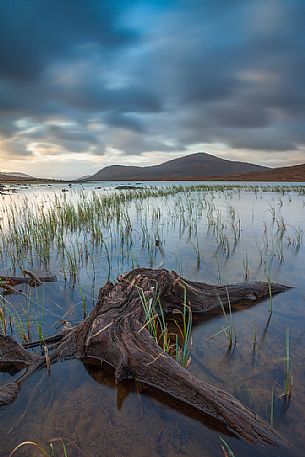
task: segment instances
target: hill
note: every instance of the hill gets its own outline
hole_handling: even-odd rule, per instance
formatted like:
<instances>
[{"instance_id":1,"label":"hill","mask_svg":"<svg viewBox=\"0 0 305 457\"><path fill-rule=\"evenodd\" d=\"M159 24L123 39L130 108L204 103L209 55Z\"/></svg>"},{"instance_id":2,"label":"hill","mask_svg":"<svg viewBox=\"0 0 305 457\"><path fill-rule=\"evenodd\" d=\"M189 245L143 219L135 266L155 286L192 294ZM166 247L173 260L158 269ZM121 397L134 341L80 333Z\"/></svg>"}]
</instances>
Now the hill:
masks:
<instances>
[{"instance_id":1,"label":"hill","mask_svg":"<svg viewBox=\"0 0 305 457\"><path fill-rule=\"evenodd\" d=\"M300 165L296 165L285 167L280 167L259 172L254 172L242 174L233 174L229 176L216 176L211 179L215 180L236 181L255 181L288 182L305 182L305 163ZM192 180L192 178L184 178L187 180ZM199 180L204 179L199 177L197 179Z\"/></svg>"},{"instance_id":2,"label":"hill","mask_svg":"<svg viewBox=\"0 0 305 457\"><path fill-rule=\"evenodd\" d=\"M0 180L3 181L21 181L36 180L33 177L24 173L18 172L0 172Z\"/></svg>"},{"instance_id":3,"label":"hill","mask_svg":"<svg viewBox=\"0 0 305 457\"><path fill-rule=\"evenodd\" d=\"M176 159L168 161L160 165L148 166L144 167L115 165L109 166L104 168L85 180L87 181L143 181L148 180L152 181L165 180L173 180L194 179L199 176L203 179L214 176L225 176L235 174L242 174L252 172L260 172L269 168L249 163L233 161L222 159L206 153L196 153Z\"/></svg>"}]
</instances>

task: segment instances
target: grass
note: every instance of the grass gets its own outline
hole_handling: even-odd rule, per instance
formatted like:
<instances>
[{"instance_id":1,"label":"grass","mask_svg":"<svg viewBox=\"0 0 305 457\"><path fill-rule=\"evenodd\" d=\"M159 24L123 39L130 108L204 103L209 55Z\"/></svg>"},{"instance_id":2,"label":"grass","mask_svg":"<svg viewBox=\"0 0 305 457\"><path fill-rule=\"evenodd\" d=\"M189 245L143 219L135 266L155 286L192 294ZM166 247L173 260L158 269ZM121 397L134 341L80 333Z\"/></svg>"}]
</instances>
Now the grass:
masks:
<instances>
[{"instance_id":1,"label":"grass","mask_svg":"<svg viewBox=\"0 0 305 457\"><path fill-rule=\"evenodd\" d=\"M68 457L67 449L65 444L62 438L58 438L58 439L52 441L49 445L51 453L50 453L43 447L37 443L33 441L24 441L19 444L10 452L9 457L11 457L16 454L17 451L22 448L27 447L33 447L37 449L41 454L42 455L46 457L55 457L55 451L53 443L56 441L59 441L61 445L62 455L64 457Z\"/></svg>"},{"instance_id":2,"label":"grass","mask_svg":"<svg viewBox=\"0 0 305 457\"><path fill-rule=\"evenodd\" d=\"M227 289L226 288L227 298L228 313L227 314L225 306L223 303L220 297L218 297L218 300L222 310L226 325L222 327L222 329L216 333L211 336L210 339L215 338L213 337L217 336L222 333L226 336L227 341L227 345L228 351L232 351L232 350L236 343L236 335L235 328L233 324L232 313L231 304L229 294Z\"/></svg>"},{"instance_id":3,"label":"grass","mask_svg":"<svg viewBox=\"0 0 305 457\"><path fill-rule=\"evenodd\" d=\"M237 211L230 201L227 206L227 211L221 211L214 203L216 191L229 200L234 193L239 196L241 192L260 189L256 187L212 186L202 186L173 186L102 194L79 191L68 198L67 194L48 197L47 203L34 205L27 196L18 202L3 203L0 211L7 222L0 230L1 257L6 262L9 258L11 268L16 271L23 267L39 263L44 269L48 269L59 259L63 276L73 282L79 282L79 270L90 262L94 277L96 273L96 260L95 249L103 247L107 267L103 261L103 268L108 271L108 278L113 275L114 258L120 250L123 265L126 259L133 258L133 263L138 264L132 251L139 244L146 249L150 265L153 266L157 257L156 242L163 238L164 220L172 221L172 226L167 225L169 230L174 229L178 223L181 238L185 233L194 253L198 271L202 266L201 251L199 245L199 230L201 221L206 219L207 229L217 243L215 253L222 254L227 258L233 255L241 239L242 223ZM283 262L284 244L284 236L288 229L283 217L276 209L272 207L273 218L277 227L274 244L279 260ZM298 250L302 246L303 231L298 227L293 235L293 243ZM165 203L170 198L173 205L165 207L166 213L154 201ZM244 276L249 277L247 254L243 260ZM140 220L136 226L131 214L135 207ZM269 192L279 188L269 187ZM286 192L292 189L288 187L282 190ZM301 192L301 186L294 189ZM57 254L54 260L54 250Z\"/></svg>"},{"instance_id":4,"label":"grass","mask_svg":"<svg viewBox=\"0 0 305 457\"><path fill-rule=\"evenodd\" d=\"M142 307L144 311L145 323L139 331L140 332L146 328L155 340L158 345L162 348L164 352L168 353L183 367L187 369L191 361L190 353L192 325L192 314L191 309L187 303L187 287L181 280L180 284L183 289L183 311L179 310L174 311L175 315L178 315L178 318L174 320L175 326L175 331L169 331L169 324L166 319L161 301L157 289L155 292L154 297L148 298L146 297L142 288L135 286L137 288Z\"/></svg>"},{"instance_id":5,"label":"grass","mask_svg":"<svg viewBox=\"0 0 305 457\"><path fill-rule=\"evenodd\" d=\"M293 375L291 363L290 352L290 342L289 329L287 326L285 333L285 380L284 384L285 390L285 397L286 399L290 399L292 393L293 381Z\"/></svg>"},{"instance_id":6,"label":"grass","mask_svg":"<svg viewBox=\"0 0 305 457\"><path fill-rule=\"evenodd\" d=\"M200 269L201 261L201 256L199 244L198 237L196 239L196 244L191 241L191 240L189 241L194 250L196 257L196 263L198 271Z\"/></svg>"},{"instance_id":7,"label":"grass","mask_svg":"<svg viewBox=\"0 0 305 457\"><path fill-rule=\"evenodd\" d=\"M267 275L268 290L269 296L269 304L268 308L270 315L272 314L273 310L273 303L272 288L271 271L271 263L269 263Z\"/></svg>"},{"instance_id":8,"label":"grass","mask_svg":"<svg viewBox=\"0 0 305 457\"><path fill-rule=\"evenodd\" d=\"M253 351L255 351L257 342L257 327L255 321L253 324Z\"/></svg>"},{"instance_id":9,"label":"grass","mask_svg":"<svg viewBox=\"0 0 305 457\"><path fill-rule=\"evenodd\" d=\"M276 258L280 264L284 262L284 255L291 246L297 255L303 244L303 227L295 228L285 221L283 213L287 201L282 197L288 195L290 199L304 196L304 188L300 186L242 186L209 184L203 185L149 187L137 190L100 193L93 191L72 191L68 194L45 194L34 201L26 195L2 200L0 207L0 217L2 221L0 229L0 267L18 274L25 268L52 269L66 282L68 289L77 284L80 291L89 285L84 280L84 271L92 283L93 295L96 295L98 284L94 282L103 275L109 280L113 280L117 274L140 265L154 267L168 263L171 250L166 248L173 234L179 234L178 249L173 254L180 274L185 270L185 257L195 259L196 267L200 274L213 273L218 282L222 282L227 262L233 257L240 258L242 251L246 252L242 257L243 278L249 280L249 259L248 248L238 247L243 241L243 222L234 202L241 199L243 194L250 191L257 197L273 192L275 196L269 207L269 220L264 220L262 234L255 242L259 256L258 267L268 264L267 278L269 286L269 311L272 315L271 268ZM8 300L2 308L0 319L2 332L7 332L11 323L24 341L31 338L34 332L40 336L44 320L43 306L34 313L32 302L25 309L17 310ZM84 318L88 311L85 296L80 292L81 313ZM224 330L231 346L233 328L229 321ZM207 247L204 260L201 251L204 241ZM251 251L251 270L255 271L254 259ZM179 254L180 246L183 251L182 258ZM216 201L221 197L222 205ZM255 212L252 206L252 220Z\"/></svg>"},{"instance_id":10,"label":"grass","mask_svg":"<svg viewBox=\"0 0 305 457\"><path fill-rule=\"evenodd\" d=\"M224 457L235 457L235 455L231 449L226 441L221 437L219 437L220 440L222 444L221 445L222 450L224 455Z\"/></svg>"},{"instance_id":11,"label":"grass","mask_svg":"<svg viewBox=\"0 0 305 457\"><path fill-rule=\"evenodd\" d=\"M1 334L5 336L7 333L7 326L5 313L2 307L0 307L0 320L1 330Z\"/></svg>"},{"instance_id":12,"label":"grass","mask_svg":"<svg viewBox=\"0 0 305 457\"><path fill-rule=\"evenodd\" d=\"M274 393L275 395L274 388L274 384L272 385L271 398L270 415L270 424L273 428L274 420Z\"/></svg>"},{"instance_id":13,"label":"grass","mask_svg":"<svg viewBox=\"0 0 305 457\"><path fill-rule=\"evenodd\" d=\"M249 263L248 254L246 250L246 254L245 257L242 261L244 270L244 280L247 281L248 281L250 273L249 270Z\"/></svg>"},{"instance_id":14,"label":"grass","mask_svg":"<svg viewBox=\"0 0 305 457\"><path fill-rule=\"evenodd\" d=\"M180 331L181 340L181 344L178 343L179 341L178 335L176 335L175 348L175 358L178 363L187 369L191 362L190 349L192 342L191 334L192 332L192 314L191 307L187 303L187 286L181 280L180 284L183 289L183 312L179 311L178 313L180 313L182 318L182 326L177 323L177 325Z\"/></svg>"},{"instance_id":15,"label":"grass","mask_svg":"<svg viewBox=\"0 0 305 457\"><path fill-rule=\"evenodd\" d=\"M21 443L14 448L9 455L9 457L11 457L20 449L24 447L29 446L37 448L42 454L43 455L47 457L50 457L50 455L43 447L39 445L35 442L31 441L25 441Z\"/></svg>"}]
</instances>

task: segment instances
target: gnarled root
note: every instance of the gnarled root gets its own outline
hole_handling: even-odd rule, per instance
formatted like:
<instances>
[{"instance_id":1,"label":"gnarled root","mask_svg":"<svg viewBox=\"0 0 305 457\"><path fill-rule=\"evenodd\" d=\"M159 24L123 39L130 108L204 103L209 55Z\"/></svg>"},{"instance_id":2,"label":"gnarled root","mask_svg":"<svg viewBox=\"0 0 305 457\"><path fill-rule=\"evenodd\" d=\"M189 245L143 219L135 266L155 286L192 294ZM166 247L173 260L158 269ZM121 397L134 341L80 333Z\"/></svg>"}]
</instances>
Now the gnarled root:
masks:
<instances>
[{"instance_id":1,"label":"gnarled root","mask_svg":"<svg viewBox=\"0 0 305 457\"><path fill-rule=\"evenodd\" d=\"M112 366L115 370L115 376L118 383L125 379L130 378L158 389L194 409L201 415L203 420L217 429L262 446L278 446L284 449L288 445L275 429L271 427L249 409L226 392L196 378L160 348L145 326L145 317L141 296L150 301L158 294L165 315L177 310L183 311L185 296L193 314L206 316L223 306L245 302L255 303L259 300L268 297L270 293L270 284L263 282L253 282L224 286L189 281L172 272L165 270L143 269L134 270L120 277L115 285L109 282L101 289L99 299L93 311L82 323L69 330L56 341L52 340L53 345L49 350L50 363L70 358L96 359ZM45 364L44 357L30 354L13 340L6 337L0 337L0 360L12 363L20 361L28 365L30 372ZM17 393L10 384L0 390L0 404L7 404L9 400L13 401ZM277 284L271 284L272 293L284 291L287 287ZM17 382L18 388L24 378L24 374ZM5 349L6 344L12 347Z\"/></svg>"}]
</instances>

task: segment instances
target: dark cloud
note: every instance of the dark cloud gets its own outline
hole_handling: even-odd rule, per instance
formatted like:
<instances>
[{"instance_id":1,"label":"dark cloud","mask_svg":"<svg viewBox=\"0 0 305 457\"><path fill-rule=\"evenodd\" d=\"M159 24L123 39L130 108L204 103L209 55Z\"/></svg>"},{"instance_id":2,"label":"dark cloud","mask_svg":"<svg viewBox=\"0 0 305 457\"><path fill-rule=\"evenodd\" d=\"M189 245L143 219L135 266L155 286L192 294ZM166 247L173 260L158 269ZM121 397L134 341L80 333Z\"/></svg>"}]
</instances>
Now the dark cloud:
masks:
<instances>
[{"instance_id":1,"label":"dark cloud","mask_svg":"<svg viewBox=\"0 0 305 457\"><path fill-rule=\"evenodd\" d=\"M136 38L136 33L127 26L120 24L120 15L129 3L121 1L111 2L104 0L51 0L12 0L1 2L0 27L0 71L3 76L9 79L24 80L31 80L39 75L49 62L64 55L70 55L79 46L93 42L101 46L101 50L105 53L112 49L132 43Z\"/></svg>"},{"instance_id":2,"label":"dark cloud","mask_svg":"<svg viewBox=\"0 0 305 457\"><path fill-rule=\"evenodd\" d=\"M304 37L305 3L301 0L256 0L217 1L183 0L156 1L56 0L11 0L0 4L0 135L5 138L7 151L20 154L32 154L26 145L36 141L47 150L60 153L74 152L101 155L111 148L120 150L127 154L140 154L144 152L180 152L191 145L199 143L221 143L232 149L242 149L255 150L278 152L305 148L305 41Z\"/></svg>"},{"instance_id":3,"label":"dark cloud","mask_svg":"<svg viewBox=\"0 0 305 457\"><path fill-rule=\"evenodd\" d=\"M98 144L98 141L95 135L86 130L82 130L77 126L73 126L69 128L60 127L55 125L50 125L47 130L47 135L57 140L77 141L82 142L86 142L92 144Z\"/></svg>"},{"instance_id":4,"label":"dark cloud","mask_svg":"<svg viewBox=\"0 0 305 457\"><path fill-rule=\"evenodd\" d=\"M144 132L144 126L142 122L137 118L132 115L124 113L112 111L106 113L103 117L103 121L110 127L127 129L135 132L140 133Z\"/></svg>"}]
</instances>

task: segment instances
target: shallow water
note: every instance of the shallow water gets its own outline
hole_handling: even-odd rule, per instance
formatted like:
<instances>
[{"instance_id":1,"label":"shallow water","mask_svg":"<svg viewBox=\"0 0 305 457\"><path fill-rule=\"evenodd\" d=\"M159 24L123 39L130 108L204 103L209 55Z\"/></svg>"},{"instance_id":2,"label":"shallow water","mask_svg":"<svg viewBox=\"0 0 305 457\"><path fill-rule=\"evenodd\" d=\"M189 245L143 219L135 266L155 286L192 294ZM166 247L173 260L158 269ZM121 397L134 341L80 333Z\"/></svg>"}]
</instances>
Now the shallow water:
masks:
<instances>
[{"instance_id":1,"label":"shallow water","mask_svg":"<svg viewBox=\"0 0 305 457\"><path fill-rule=\"evenodd\" d=\"M64 241L67 253L77 258L77 278L71 277L67 257L61 259L58 246L51 247L48 266L44 264L39 253L23 254L15 264L16 274L20 265L36 271L49 269L57 274L59 281L37 288L19 287L28 296L14 295L6 296L3 305L24 321L30 320L32 337L36 338L39 324L45 336L56 333L61 318L76 324L83 318L84 307L88 313L95 302L99 287L107 280L138 265L174 269L188 279L210 282L236 282L266 278L293 286L290 290L273 298L271 315L269 299L255 306L235 310L232 317L236 336L235 348L229 352L224 332L217 334L225 324L224 316L220 314L193 326L190 371L199 378L230 392L265 419L270 420L271 399L274 388L274 425L290 442L298 453L302 455L305 414L304 376L305 318L304 245L301 234L305 227L305 194L297 192L246 191L242 188L238 190L203 190L127 201L122 206L128 218L99 222L108 254L93 229L85 225L66 232ZM223 456L219 432L214 431L181 405L142 386L131 384L116 387L110 370L84 365L76 360L53 365L50 376L44 371L36 373L23 387L15 403L0 410L1 455L5 456L21 441L32 440L46 447L53 443L56 455L64 455L59 438L63 439L67 447L68 456L131 456ZM76 185L66 194L61 194L61 187L34 186L9 196L3 196L0 201L0 214L4 237L9 230L8 211L13 205L19 228L23 225L20 211L27 197L28 211L35 213L42 203L45 211L53 207L55 195L59 198L58 205L68 201L76 205L82 194L89 199L97 184L83 185L83 191ZM283 397L286 365L285 338L288 327L293 383L291 400L285 402ZM232 437L223 436L237 457L264 455ZM3 244L0 271L12 271L12 245ZM99 197L113 193L111 186L94 192ZM18 450L17 455L36 455L33 448ZM13 336L20 340L20 324L13 327ZM4 384L11 376L7 374L0 374L0 383ZM161 241L161 249L156 247L155 239ZM85 247L89 250L89 256L84 255ZM196 252L199 248L200 263ZM270 449L265 455L272 456Z\"/></svg>"}]
</instances>

